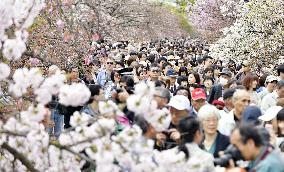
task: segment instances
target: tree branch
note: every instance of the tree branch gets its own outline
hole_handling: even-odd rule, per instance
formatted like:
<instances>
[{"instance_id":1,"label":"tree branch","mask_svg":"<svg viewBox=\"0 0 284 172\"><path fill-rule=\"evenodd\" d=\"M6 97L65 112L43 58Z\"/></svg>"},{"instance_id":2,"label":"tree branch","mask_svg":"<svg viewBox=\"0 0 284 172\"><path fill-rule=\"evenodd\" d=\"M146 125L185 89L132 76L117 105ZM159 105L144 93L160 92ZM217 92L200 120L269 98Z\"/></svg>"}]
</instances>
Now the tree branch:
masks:
<instances>
[{"instance_id":1,"label":"tree branch","mask_svg":"<svg viewBox=\"0 0 284 172\"><path fill-rule=\"evenodd\" d=\"M22 164L26 166L27 169L31 172L39 172L39 170L35 169L32 163L32 162L29 161L24 155L20 153L15 149L10 146L6 143L3 143L2 146L3 149L5 149L11 153L15 158L16 159L17 159L22 162Z\"/></svg>"}]
</instances>

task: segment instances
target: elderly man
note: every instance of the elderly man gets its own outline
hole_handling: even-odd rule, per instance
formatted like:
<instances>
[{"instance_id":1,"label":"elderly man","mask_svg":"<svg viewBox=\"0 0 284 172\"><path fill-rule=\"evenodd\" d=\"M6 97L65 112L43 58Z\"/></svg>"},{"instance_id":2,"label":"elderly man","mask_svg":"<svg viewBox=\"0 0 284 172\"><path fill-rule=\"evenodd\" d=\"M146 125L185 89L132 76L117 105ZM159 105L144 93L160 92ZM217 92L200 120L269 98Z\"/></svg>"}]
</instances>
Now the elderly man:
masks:
<instances>
[{"instance_id":1,"label":"elderly man","mask_svg":"<svg viewBox=\"0 0 284 172\"><path fill-rule=\"evenodd\" d=\"M268 94L262 99L261 104L261 108L262 112L264 112L270 107L275 106L279 98L284 98L284 80L282 80L277 83L277 89L273 92Z\"/></svg>"},{"instance_id":2,"label":"elderly man","mask_svg":"<svg viewBox=\"0 0 284 172\"><path fill-rule=\"evenodd\" d=\"M226 116L222 116L222 117L219 122L218 129L222 134L226 135L230 135L230 134L232 130L236 125L236 124L240 122L241 118L241 116L244 110L250 103L251 99L249 93L245 90L235 90L237 91L233 94L232 101L234 108Z\"/></svg>"},{"instance_id":3,"label":"elderly man","mask_svg":"<svg viewBox=\"0 0 284 172\"><path fill-rule=\"evenodd\" d=\"M161 108L167 107L165 106L169 103L171 96L169 90L165 88L161 87L156 87L155 89L154 98L157 103L158 107L158 109L163 109Z\"/></svg>"}]
</instances>

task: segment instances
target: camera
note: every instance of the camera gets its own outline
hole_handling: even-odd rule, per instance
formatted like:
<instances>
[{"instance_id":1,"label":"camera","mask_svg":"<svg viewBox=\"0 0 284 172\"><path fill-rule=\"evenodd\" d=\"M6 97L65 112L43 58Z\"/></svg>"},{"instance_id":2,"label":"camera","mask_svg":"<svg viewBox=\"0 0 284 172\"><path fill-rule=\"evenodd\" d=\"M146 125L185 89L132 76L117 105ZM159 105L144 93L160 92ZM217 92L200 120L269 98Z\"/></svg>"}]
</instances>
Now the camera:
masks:
<instances>
[{"instance_id":1,"label":"camera","mask_svg":"<svg viewBox=\"0 0 284 172\"><path fill-rule=\"evenodd\" d=\"M214 160L214 164L215 166L228 167L229 165L229 160L231 159L235 162L236 162L242 159L242 156L238 148L233 145L229 145L226 150L225 149L223 156L222 154L219 158L215 158Z\"/></svg>"}]
</instances>

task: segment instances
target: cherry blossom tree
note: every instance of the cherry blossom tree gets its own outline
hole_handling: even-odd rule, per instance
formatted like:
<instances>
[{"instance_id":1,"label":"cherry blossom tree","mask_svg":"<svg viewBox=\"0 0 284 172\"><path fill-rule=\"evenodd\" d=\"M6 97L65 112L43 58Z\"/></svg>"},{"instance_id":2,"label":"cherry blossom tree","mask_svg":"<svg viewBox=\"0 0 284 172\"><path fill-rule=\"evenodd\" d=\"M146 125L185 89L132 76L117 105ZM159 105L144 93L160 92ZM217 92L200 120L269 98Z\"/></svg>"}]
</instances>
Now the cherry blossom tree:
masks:
<instances>
[{"instance_id":1,"label":"cherry blossom tree","mask_svg":"<svg viewBox=\"0 0 284 172\"><path fill-rule=\"evenodd\" d=\"M239 17L234 24L230 27L225 28L221 31L223 31L224 37L219 39L216 43L211 46L212 56L217 57L223 59L233 59L240 60L249 59L253 61L255 66L260 69L258 65L263 66L270 66L270 64L275 64L279 56L283 55L284 34L284 30L283 26L284 22L284 12L283 10L284 6L284 2L280 0L251 0L240 7L239 11L240 11Z\"/></svg>"},{"instance_id":2,"label":"cherry blossom tree","mask_svg":"<svg viewBox=\"0 0 284 172\"><path fill-rule=\"evenodd\" d=\"M188 3L187 12L188 10L189 19L192 24L195 28L197 32L197 33L201 34L201 38L202 37L208 41L211 42L218 38L221 34L221 29L225 27L227 27L234 23L235 20L237 16L237 8L241 3L242 5L242 1L236 0L197 0L193 3Z\"/></svg>"}]
</instances>

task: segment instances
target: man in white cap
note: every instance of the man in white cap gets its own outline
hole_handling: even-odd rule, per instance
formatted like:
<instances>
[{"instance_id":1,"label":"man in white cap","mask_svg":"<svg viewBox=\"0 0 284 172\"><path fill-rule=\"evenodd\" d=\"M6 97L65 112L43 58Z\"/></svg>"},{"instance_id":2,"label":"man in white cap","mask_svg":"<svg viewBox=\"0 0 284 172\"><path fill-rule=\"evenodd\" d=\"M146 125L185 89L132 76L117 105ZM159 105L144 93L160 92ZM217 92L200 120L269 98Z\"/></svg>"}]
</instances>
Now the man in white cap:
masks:
<instances>
[{"instance_id":1,"label":"man in white cap","mask_svg":"<svg viewBox=\"0 0 284 172\"><path fill-rule=\"evenodd\" d=\"M184 118L189 116L190 103L188 98L182 95L177 95L173 97L172 97L168 105L169 106L172 120L168 130L156 134L156 138L155 149L162 150L168 149L172 148L176 146L179 138L180 138L180 134L178 133L176 128L180 121Z\"/></svg>"},{"instance_id":2,"label":"man in white cap","mask_svg":"<svg viewBox=\"0 0 284 172\"><path fill-rule=\"evenodd\" d=\"M260 98L262 100L264 96L265 96L270 93L272 93L276 88L278 79L277 77L273 75L270 75L266 77L265 84L266 86L263 91L259 92L258 95Z\"/></svg>"},{"instance_id":3,"label":"man in white cap","mask_svg":"<svg viewBox=\"0 0 284 172\"><path fill-rule=\"evenodd\" d=\"M280 106L271 106L273 107L268 108L263 115L259 117L260 120L264 122L264 126L268 131L270 135L270 142L272 145L276 144L276 137L277 139L276 133L278 132L277 117L278 112L283 108Z\"/></svg>"},{"instance_id":4,"label":"man in white cap","mask_svg":"<svg viewBox=\"0 0 284 172\"><path fill-rule=\"evenodd\" d=\"M270 93L263 97L262 101L261 102L261 108L262 112L264 112L270 107L275 106L278 100L278 99L283 98L284 98L284 81L282 80L277 83L277 89L271 93Z\"/></svg>"}]
</instances>

